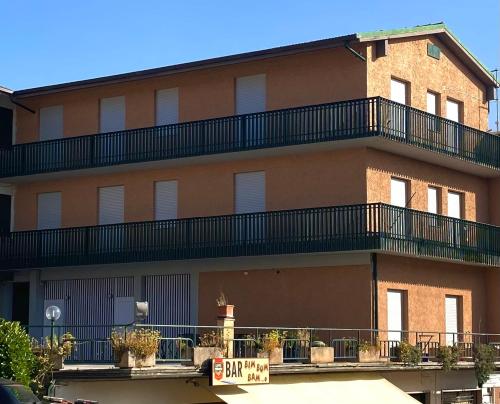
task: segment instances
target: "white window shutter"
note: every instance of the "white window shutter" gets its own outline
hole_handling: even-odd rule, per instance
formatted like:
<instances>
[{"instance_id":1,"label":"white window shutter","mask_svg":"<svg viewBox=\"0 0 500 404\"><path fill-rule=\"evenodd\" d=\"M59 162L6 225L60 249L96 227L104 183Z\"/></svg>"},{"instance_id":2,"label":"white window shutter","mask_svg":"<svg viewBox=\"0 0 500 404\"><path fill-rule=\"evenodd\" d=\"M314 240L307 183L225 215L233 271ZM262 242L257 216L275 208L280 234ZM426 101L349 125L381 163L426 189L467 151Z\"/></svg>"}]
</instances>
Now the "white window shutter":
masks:
<instances>
[{"instance_id":1,"label":"white window shutter","mask_svg":"<svg viewBox=\"0 0 500 404\"><path fill-rule=\"evenodd\" d=\"M447 112L447 119L449 119L456 122L459 122L459 103L455 102L456 101L447 100L446 104Z\"/></svg>"},{"instance_id":2,"label":"white window shutter","mask_svg":"<svg viewBox=\"0 0 500 404\"><path fill-rule=\"evenodd\" d=\"M391 205L402 207L406 207L407 203L407 198L406 181L394 178L391 178Z\"/></svg>"},{"instance_id":3,"label":"white window shutter","mask_svg":"<svg viewBox=\"0 0 500 404\"><path fill-rule=\"evenodd\" d=\"M461 195L460 193L452 192L448 192L448 216L454 218L460 219L461 217Z\"/></svg>"},{"instance_id":4,"label":"white window shutter","mask_svg":"<svg viewBox=\"0 0 500 404\"><path fill-rule=\"evenodd\" d=\"M104 98L100 100L100 132L102 133L118 131L125 129L125 96L118 96L120 97Z\"/></svg>"},{"instance_id":5,"label":"white window shutter","mask_svg":"<svg viewBox=\"0 0 500 404\"><path fill-rule=\"evenodd\" d=\"M451 345L452 343L457 341L457 336L455 335L458 331L458 298L455 296L446 296L445 301L445 319L446 333L453 333L446 335L446 339L447 345Z\"/></svg>"},{"instance_id":6,"label":"white window shutter","mask_svg":"<svg viewBox=\"0 0 500 404\"><path fill-rule=\"evenodd\" d=\"M63 105L58 106L54 106L42 108L40 110L40 125L39 132L41 141L63 138Z\"/></svg>"},{"instance_id":7,"label":"white window shutter","mask_svg":"<svg viewBox=\"0 0 500 404\"><path fill-rule=\"evenodd\" d=\"M47 229L61 228L61 192L51 192L49 193L44 193L38 194L37 219L37 226L38 230Z\"/></svg>"},{"instance_id":8,"label":"white window shutter","mask_svg":"<svg viewBox=\"0 0 500 404\"><path fill-rule=\"evenodd\" d=\"M173 88L169 89L158 90L156 93L156 125L160 126L161 125L176 124L179 120L179 97L178 88Z\"/></svg>"},{"instance_id":9,"label":"white window shutter","mask_svg":"<svg viewBox=\"0 0 500 404\"><path fill-rule=\"evenodd\" d=\"M264 112L266 109L266 74L260 74L258 75L240 77L236 79L236 114L244 114L260 112Z\"/></svg>"},{"instance_id":10,"label":"white window shutter","mask_svg":"<svg viewBox=\"0 0 500 404\"><path fill-rule=\"evenodd\" d=\"M173 181L159 181L155 183L155 220L162 220L177 219L177 202L178 198L177 193L177 181L171 180Z\"/></svg>"},{"instance_id":11,"label":"white window shutter","mask_svg":"<svg viewBox=\"0 0 500 404\"><path fill-rule=\"evenodd\" d=\"M437 214L438 212L438 193L436 188L432 187L428 187L428 212L431 213Z\"/></svg>"},{"instance_id":12,"label":"white window shutter","mask_svg":"<svg viewBox=\"0 0 500 404\"><path fill-rule=\"evenodd\" d=\"M437 99L436 94L435 94L431 92L427 92L427 112L432 114L436 114L437 112Z\"/></svg>"},{"instance_id":13,"label":"white window shutter","mask_svg":"<svg viewBox=\"0 0 500 404\"><path fill-rule=\"evenodd\" d=\"M406 104L406 83L403 82L398 80L392 79L391 80L391 99L392 101L400 103L404 105Z\"/></svg>"},{"instance_id":14,"label":"white window shutter","mask_svg":"<svg viewBox=\"0 0 500 404\"><path fill-rule=\"evenodd\" d=\"M258 172L239 173L235 175L235 214L258 212L262 212L265 211L265 172L260 171Z\"/></svg>"},{"instance_id":15,"label":"white window shutter","mask_svg":"<svg viewBox=\"0 0 500 404\"><path fill-rule=\"evenodd\" d=\"M110 224L123 223L124 219L124 186L113 186L111 187L105 187L99 188L99 224L103 225Z\"/></svg>"},{"instance_id":16,"label":"white window shutter","mask_svg":"<svg viewBox=\"0 0 500 404\"><path fill-rule=\"evenodd\" d=\"M402 298L402 291L387 291L387 310L388 308L387 326L389 331L388 335L388 339L392 341L401 341L401 332L397 332L403 329L403 322L402 317L403 313L402 306L403 303Z\"/></svg>"}]
</instances>

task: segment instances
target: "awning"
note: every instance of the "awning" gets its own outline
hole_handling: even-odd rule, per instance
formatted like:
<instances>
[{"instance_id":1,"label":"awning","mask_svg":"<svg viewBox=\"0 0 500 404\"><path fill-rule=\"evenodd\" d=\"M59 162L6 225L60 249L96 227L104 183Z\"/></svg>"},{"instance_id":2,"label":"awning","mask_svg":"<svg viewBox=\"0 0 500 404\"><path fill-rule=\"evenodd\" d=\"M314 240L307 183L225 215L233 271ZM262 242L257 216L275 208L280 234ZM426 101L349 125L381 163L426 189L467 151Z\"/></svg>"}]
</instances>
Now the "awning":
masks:
<instances>
[{"instance_id":1,"label":"awning","mask_svg":"<svg viewBox=\"0 0 500 404\"><path fill-rule=\"evenodd\" d=\"M415 404L419 402L385 379L375 374L352 372L353 373L331 374L271 376L271 384L261 385L221 386L212 388L213 393L228 404L260 404L273 402L282 403L320 404L324 403L345 404L361 404L372 403L395 404Z\"/></svg>"}]
</instances>

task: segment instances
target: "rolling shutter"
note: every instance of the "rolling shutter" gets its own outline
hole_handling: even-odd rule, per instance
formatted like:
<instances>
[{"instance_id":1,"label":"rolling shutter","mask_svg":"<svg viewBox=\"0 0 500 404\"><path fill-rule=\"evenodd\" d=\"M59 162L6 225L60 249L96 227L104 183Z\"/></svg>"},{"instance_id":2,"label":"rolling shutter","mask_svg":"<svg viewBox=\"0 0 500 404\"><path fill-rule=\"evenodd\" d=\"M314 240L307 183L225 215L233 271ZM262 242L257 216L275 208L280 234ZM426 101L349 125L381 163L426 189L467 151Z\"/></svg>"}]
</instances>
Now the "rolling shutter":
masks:
<instances>
[{"instance_id":1,"label":"rolling shutter","mask_svg":"<svg viewBox=\"0 0 500 404\"><path fill-rule=\"evenodd\" d=\"M37 230L60 228L61 226L61 192L51 192L49 193L44 193L38 194L37 219Z\"/></svg>"},{"instance_id":2,"label":"rolling shutter","mask_svg":"<svg viewBox=\"0 0 500 404\"><path fill-rule=\"evenodd\" d=\"M428 187L428 212L431 213L437 214L438 212L438 196L437 189L433 187Z\"/></svg>"},{"instance_id":3,"label":"rolling shutter","mask_svg":"<svg viewBox=\"0 0 500 404\"><path fill-rule=\"evenodd\" d=\"M392 331L388 333L388 339L391 341L401 341L401 332L398 332L398 330L402 330L403 321L402 320L402 291L387 291L387 301L388 315L387 319L388 329Z\"/></svg>"},{"instance_id":4,"label":"rolling shutter","mask_svg":"<svg viewBox=\"0 0 500 404\"><path fill-rule=\"evenodd\" d=\"M394 178L391 178L391 204L395 206L402 207L406 207L407 202L407 198L406 181Z\"/></svg>"},{"instance_id":5,"label":"rolling shutter","mask_svg":"<svg viewBox=\"0 0 500 404\"><path fill-rule=\"evenodd\" d=\"M456 122L459 122L459 103L455 102L456 101L447 100L446 104L447 112L447 119L449 119Z\"/></svg>"},{"instance_id":6,"label":"rolling shutter","mask_svg":"<svg viewBox=\"0 0 500 404\"><path fill-rule=\"evenodd\" d=\"M265 172L261 171L259 172L239 173L235 175L235 214L258 212L262 212L265 211Z\"/></svg>"},{"instance_id":7,"label":"rolling shutter","mask_svg":"<svg viewBox=\"0 0 500 404\"><path fill-rule=\"evenodd\" d=\"M155 220L162 220L177 219L177 181L160 181L155 183Z\"/></svg>"},{"instance_id":8,"label":"rolling shutter","mask_svg":"<svg viewBox=\"0 0 500 404\"><path fill-rule=\"evenodd\" d=\"M436 115L437 113L437 98L436 94L429 92L427 92L427 112Z\"/></svg>"},{"instance_id":9,"label":"rolling shutter","mask_svg":"<svg viewBox=\"0 0 500 404\"><path fill-rule=\"evenodd\" d=\"M258 112L262 112L266 110L266 74L260 74L258 75L240 77L236 79L236 114L245 114Z\"/></svg>"},{"instance_id":10,"label":"rolling shutter","mask_svg":"<svg viewBox=\"0 0 500 404\"><path fill-rule=\"evenodd\" d=\"M451 217L459 219L461 218L461 197L460 193L452 192L448 192L448 216Z\"/></svg>"},{"instance_id":11,"label":"rolling shutter","mask_svg":"<svg viewBox=\"0 0 500 404\"><path fill-rule=\"evenodd\" d=\"M156 93L156 125L165 125L178 123L179 117L179 103L178 88L159 90Z\"/></svg>"},{"instance_id":12,"label":"rolling shutter","mask_svg":"<svg viewBox=\"0 0 500 404\"><path fill-rule=\"evenodd\" d=\"M40 110L40 129L39 127L40 139L42 141L63 138L63 106L59 105L60 106L54 106L42 108Z\"/></svg>"},{"instance_id":13,"label":"rolling shutter","mask_svg":"<svg viewBox=\"0 0 500 404\"><path fill-rule=\"evenodd\" d=\"M397 80L391 79L391 100L402 104L406 104L406 83Z\"/></svg>"},{"instance_id":14,"label":"rolling shutter","mask_svg":"<svg viewBox=\"0 0 500 404\"><path fill-rule=\"evenodd\" d=\"M99 188L99 225L109 224L122 223L124 220L124 186L114 186L112 187L105 187Z\"/></svg>"},{"instance_id":15,"label":"rolling shutter","mask_svg":"<svg viewBox=\"0 0 500 404\"><path fill-rule=\"evenodd\" d=\"M446 333L454 333L452 334L446 334L446 339L447 345L451 345L458 340L456 334L458 331L458 298L455 296L446 296L445 301L445 317Z\"/></svg>"},{"instance_id":16,"label":"rolling shutter","mask_svg":"<svg viewBox=\"0 0 500 404\"><path fill-rule=\"evenodd\" d=\"M125 129L125 96L118 96L120 97L105 98L101 99L100 104L100 132L104 133L109 132L119 131Z\"/></svg>"}]
</instances>

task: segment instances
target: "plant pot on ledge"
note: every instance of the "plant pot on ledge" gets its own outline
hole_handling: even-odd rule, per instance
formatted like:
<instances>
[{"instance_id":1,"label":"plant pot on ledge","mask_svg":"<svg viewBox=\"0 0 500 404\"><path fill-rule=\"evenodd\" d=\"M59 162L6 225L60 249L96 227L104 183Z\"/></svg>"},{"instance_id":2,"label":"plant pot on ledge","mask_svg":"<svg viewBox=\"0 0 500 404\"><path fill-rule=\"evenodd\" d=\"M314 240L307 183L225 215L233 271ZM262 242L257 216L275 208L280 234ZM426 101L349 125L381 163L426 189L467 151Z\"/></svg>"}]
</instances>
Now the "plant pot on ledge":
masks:
<instances>
[{"instance_id":1,"label":"plant pot on ledge","mask_svg":"<svg viewBox=\"0 0 500 404\"><path fill-rule=\"evenodd\" d=\"M257 357L260 358L269 358L269 363L270 365L274 365L283 364L283 348L273 348L272 350L268 351L261 351L257 353Z\"/></svg>"},{"instance_id":2,"label":"plant pot on ledge","mask_svg":"<svg viewBox=\"0 0 500 404\"><path fill-rule=\"evenodd\" d=\"M156 354L152 354L144 357L135 357L135 367L137 368L150 367L154 367L156 363Z\"/></svg>"},{"instance_id":3,"label":"plant pot on ledge","mask_svg":"<svg viewBox=\"0 0 500 404\"><path fill-rule=\"evenodd\" d=\"M325 364L334 362L334 348L326 346L313 346L310 348L309 363L314 364Z\"/></svg>"},{"instance_id":4,"label":"plant pot on ledge","mask_svg":"<svg viewBox=\"0 0 500 404\"><path fill-rule=\"evenodd\" d=\"M51 355L50 353L50 360L52 364L52 369L55 371L62 370L64 367L64 356L56 353L52 353Z\"/></svg>"},{"instance_id":5,"label":"plant pot on ledge","mask_svg":"<svg viewBox=\"0 0 500 404\"><path fill-rule=\"evenodd\" d=\"M374 346L370 346L370 347L358 350L358 355L357 359L359 363L374 363L381 362L380 354L380 350L378 347Z\"/></svg>"},{"instance_id":6,"label":"plant pot on ledge","mask_svg":"<svg viewBox=\"0 0 500 404\"><path fill-rule=\"evenodd\" d=\"M224 358L224 352L222 348L216 347L204 347L198 346L193 348L193 365L196 367L204 368L208 366L210 360L216 358Z\"/></svg>"},{"instance_id":7,"label":"plant pot on ledge","mask_svg":"<svg viewBox=\"0 0 500 404\"><path fill-rule=\"evenodd\" d=\"M131 350L127 350L119 354L117 353L115 356L115 366L122 369L128 369L133 368L136 366L135 362L135 358L133 354L129 351Z\"/></svg>"},{"instance_id":8,"label":"plant pot on ledge","mask_svg":"<svg viewBox=\"0 0 500 404\"><path fill-rule=\"evenodd\" d=\"M223 305L217 306L217 317L220 318L233 318L234 316L234 307L236 306L227 304L225 305Z\"/></svg>"}]
</instances>

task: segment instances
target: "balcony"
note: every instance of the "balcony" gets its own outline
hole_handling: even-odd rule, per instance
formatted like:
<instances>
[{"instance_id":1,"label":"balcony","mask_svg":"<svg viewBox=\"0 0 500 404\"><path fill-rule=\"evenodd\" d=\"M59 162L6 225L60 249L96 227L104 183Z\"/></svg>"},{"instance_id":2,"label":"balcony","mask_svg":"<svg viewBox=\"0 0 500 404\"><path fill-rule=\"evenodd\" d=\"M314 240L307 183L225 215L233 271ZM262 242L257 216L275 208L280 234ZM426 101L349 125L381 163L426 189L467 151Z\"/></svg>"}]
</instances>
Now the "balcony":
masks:
<instances>
[{"instance_id":1,"label":"balcony","mask_svg":"<svg viewBox=\"0 0 500 404\"><path fill-rule=\"evenodd\" d=\"M379 97L219 118L214 119L108 133L15 145L7 149L0 150L0 178L8 178L46 173L167 160L219 154L357 139L379 138L375 145L380 144L380 138L412 147L406 154L415 158L415 147L422 151L435 152L453 159L455 166L462 161L490 169L500 169L500 137L400 104Z\"/></svg>"},{"instance_id":2,"label":"balcony","mask_svg":"<svg viewBox=\"0 0 500 404\"><path fill-rule=\"evenodd\" d=\"M327 207L221 216L191 218L163 221L140 222L98 226L15 232L0 237L0 270L12 269L174 260L245 256L361 251L385 252L391 254L425 257L490 266L500 266L500 227L462 220L379 203L371 204Z\"/></svg>"}]
</instances>

